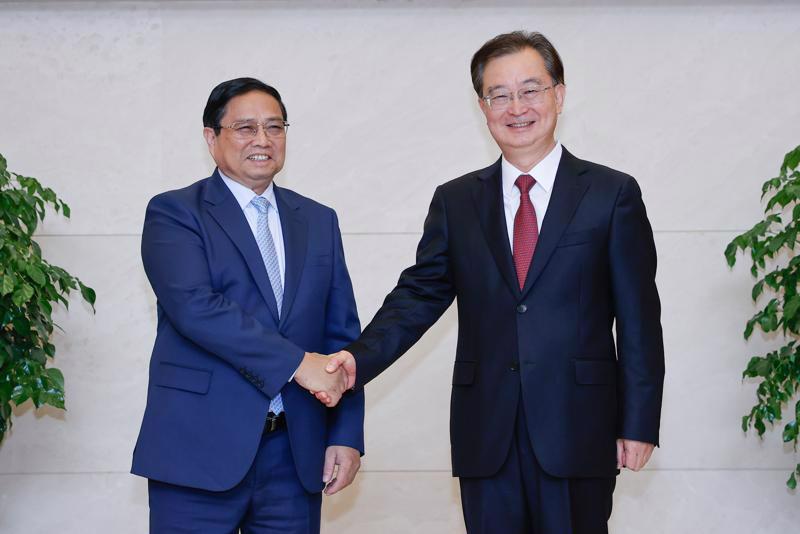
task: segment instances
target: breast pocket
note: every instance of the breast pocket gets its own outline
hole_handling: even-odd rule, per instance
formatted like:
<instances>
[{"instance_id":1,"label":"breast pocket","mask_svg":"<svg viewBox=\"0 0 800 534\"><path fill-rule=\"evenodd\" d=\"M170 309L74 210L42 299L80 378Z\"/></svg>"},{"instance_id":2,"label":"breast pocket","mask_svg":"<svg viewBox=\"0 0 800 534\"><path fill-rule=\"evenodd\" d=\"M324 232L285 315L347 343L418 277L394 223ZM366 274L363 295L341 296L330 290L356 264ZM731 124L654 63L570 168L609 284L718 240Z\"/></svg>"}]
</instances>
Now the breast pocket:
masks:
<instances>
[{"instance_id":1,"label":"breast pocket","mask_svg":"<svg viewBox=\"0 0 800 534\"><path fill-rule=\"evenodd\" d=\"M562 235L561 239L556 247L567 247L590 243L597 239L598 233L596 229L588 229L586 230L581 230L572 232L568 232Z\"/></svg>"}]
</instances>

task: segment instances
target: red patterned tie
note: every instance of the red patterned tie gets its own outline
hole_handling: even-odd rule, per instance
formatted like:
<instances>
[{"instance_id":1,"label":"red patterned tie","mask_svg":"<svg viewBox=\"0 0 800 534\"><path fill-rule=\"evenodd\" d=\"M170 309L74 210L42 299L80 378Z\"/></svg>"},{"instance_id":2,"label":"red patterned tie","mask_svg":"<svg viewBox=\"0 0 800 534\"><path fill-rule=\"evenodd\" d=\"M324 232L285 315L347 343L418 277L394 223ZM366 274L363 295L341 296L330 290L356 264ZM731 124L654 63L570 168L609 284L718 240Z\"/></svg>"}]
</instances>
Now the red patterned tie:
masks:
<instances>
[{"instance_id":1,"label":"red patterned tie","mask_svg":"<svg viewBox=\"0 0 800 534\"><path fill-rule=\"evenodd\" d=\"M515 184L520 191L520 204L514 220L513 243L513 257L520 289L524 287L525 281L538 239L538 227L536 213L528 193L535 183L535 179L529 175L523 174L518 177Z\"/></svg>"}]
</instances>

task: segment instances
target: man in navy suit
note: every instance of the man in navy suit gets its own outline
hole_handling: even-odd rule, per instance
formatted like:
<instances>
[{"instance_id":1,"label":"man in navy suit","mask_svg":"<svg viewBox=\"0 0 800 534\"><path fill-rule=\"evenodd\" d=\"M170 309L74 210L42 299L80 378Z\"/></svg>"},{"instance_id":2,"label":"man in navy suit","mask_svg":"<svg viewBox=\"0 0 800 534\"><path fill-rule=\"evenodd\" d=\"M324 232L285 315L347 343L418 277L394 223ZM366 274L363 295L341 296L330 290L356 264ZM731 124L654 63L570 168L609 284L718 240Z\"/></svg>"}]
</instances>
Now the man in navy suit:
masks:
<instances>
[{"instance_id":1,"label":"man in navy suit","mask_svg":"<svg viewBox=\"0 0 800 534\"><path fill-rule=\"evenodd\" d=\"M155 196L147 207L142 239L142 255L145 271L157 298L158 330L151 358L147 404L133 459L132 473L149 478L150 526L151 533L256 534L320 532L321 489L332 495L350 483L358 470L363 449L364 393L348 393L334 409L323 406L309 392L325 390L337 401L348 384L344 372L326 373L327 354L338 350L358 336L360 328L335 211L276 184L273 179L283 166L288 123L286 109L276 89L252 78L240 78L219 84L211 93L203 117L205 140L218 167L212 175L187 187Z\"/></svg>"},{"instance_id":2,"label":"man in navy suit","mask_svg":"<svg viewBox=\"0 0 800 534\"><path fill-rule=\"evenodd\" d=\"M540 33L515 32L494 37L475 53L471 66L473 85L490 132L503 154L494 164L437 187L417 250L416 264L406 269L363 334L330 362L331 371L342 364L361 387L398 359L457 299L459 331L452 382L451 433L453 474L460 477L462 507L469 534L606 534L618 468L643 468L658 440L664 369L659 297L655 286L656 258L653 236L636 180L624 173L574 157L553 136L566 93L562 61L552 44ZM319 399L332 405L335 400L318 391Z\"/></svg>"}]
</instances>

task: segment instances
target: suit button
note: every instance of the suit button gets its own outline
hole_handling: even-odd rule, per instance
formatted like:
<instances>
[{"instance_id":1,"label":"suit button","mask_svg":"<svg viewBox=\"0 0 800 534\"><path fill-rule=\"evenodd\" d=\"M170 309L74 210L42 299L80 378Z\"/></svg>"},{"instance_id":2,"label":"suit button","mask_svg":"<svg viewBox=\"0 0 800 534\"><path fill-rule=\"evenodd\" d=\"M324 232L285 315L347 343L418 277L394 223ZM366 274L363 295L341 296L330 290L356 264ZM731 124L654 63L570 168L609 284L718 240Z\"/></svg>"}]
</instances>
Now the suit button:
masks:
<instances>
[{"instance_id":1,"label":"suit button","mask_svg":"<svg viewBox=\"0 0 800 534\"><path fill-rule=\"evenodd\" d=\"M512 371L518 371L519 369L519 362L515 361L512 361L510 367L508 368Z\"/></svg>"},{"instance_id":2,"label":"suit button","mask_svg":"<svg viewBox=\"0 0 800 534\"><path fill-rule=\"evenodd\" d=\"M516 309L518 313L523 314L527 311L527 306L524 304L519 304Z\"/></svg>"}]
</instances>

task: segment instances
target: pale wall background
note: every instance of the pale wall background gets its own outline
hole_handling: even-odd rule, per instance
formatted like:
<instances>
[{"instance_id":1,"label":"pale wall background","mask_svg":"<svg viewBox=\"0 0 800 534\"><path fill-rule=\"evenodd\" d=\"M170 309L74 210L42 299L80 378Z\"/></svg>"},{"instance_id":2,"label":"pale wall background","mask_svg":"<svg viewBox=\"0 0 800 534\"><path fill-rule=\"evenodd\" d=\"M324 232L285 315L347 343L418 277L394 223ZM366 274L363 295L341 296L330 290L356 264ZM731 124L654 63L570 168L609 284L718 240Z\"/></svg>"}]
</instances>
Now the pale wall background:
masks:
<instances>
[{"instance_id":1,"label":"pale wall background","mask_svg":"<svg viewBox=\"0 0 800 534\"><path fill-rule=\"evenodd\" d=\"M667 361L662 445L643 474L624 473L619 480L612 523L615 533L720 533L789 532L800 522L800 495L790 495L783 483L799 456L781 448L778 431L762 442L740 432L740 418L754 400L754 386L739 379L748 357L776 344L768 339L741 340L741 328L754 309L748 298L751 281L744 265L730 272L722 255L725 243L760 217L759 184L776 174L784 153L800 143L800 5L793 2L692 2L574 1L526 2L365 0L344 2L0 2L0 149L14 170L41 178L72 205L72 221L51 217L39 234L47 258L85 279L99 293L96 317L75 299L71 314L59 313L58 362L67 377L68 413L19 407L12 434L0 448L0 532L139 533L147 529L146 482L127 473L145 399L147 366L155 325L155 302L139 261L140 231L146 202L153 194L207 177L213 167L201 136L201 112L210 89L221 80L251 74L277 86L286 98L291 124L287 164L278 182L333 206L339 214L362 322L367 323L412 256L435 185L493 161L499 154L484 126L467 74L470 56L489 37L515 28L538 29L550 37L565 60L568 90L559 139L577 155L627 171L639 179L656 234ZM324 533L463 533L457 483L450 477L447 428L450 381L457 326L452 310L396 365L367 388L367 455L355 486L324 503Z\"/></svg>"}]
</instances>

